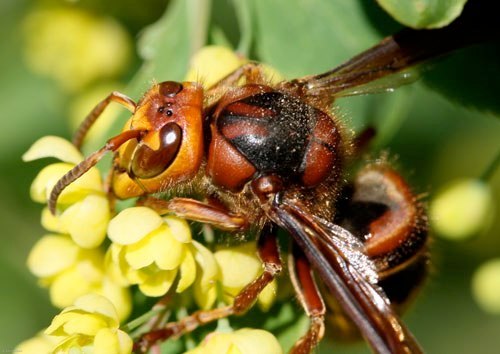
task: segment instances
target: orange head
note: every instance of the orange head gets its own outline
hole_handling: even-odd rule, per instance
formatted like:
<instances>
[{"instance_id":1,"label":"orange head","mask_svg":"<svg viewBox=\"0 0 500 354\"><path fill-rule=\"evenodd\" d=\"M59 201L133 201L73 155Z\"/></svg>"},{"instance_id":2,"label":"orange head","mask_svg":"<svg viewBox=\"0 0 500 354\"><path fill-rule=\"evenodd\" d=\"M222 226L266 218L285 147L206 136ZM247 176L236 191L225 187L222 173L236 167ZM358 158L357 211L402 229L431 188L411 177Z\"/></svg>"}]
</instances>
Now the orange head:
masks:
<instances>
[{"instance_id":1,"label":"orange head","mask_svg":"<svg viewBox=\"0 0 500 354\"><path fill-rule=\"evenodd\" d=\"M113 188L118 197L125 198L161 191L173 185L193 178L200 166L203 156L203 125L202 120L203 98L203 90L200 84L189 82L181 83L169 81L154 85L139 102L133 115L126 125L124 130L139 130L144 132L139 138L131 140L123 145L118 151L118 163L119 169L115 174L113 182Z\"/></svg>"}]
</instances>

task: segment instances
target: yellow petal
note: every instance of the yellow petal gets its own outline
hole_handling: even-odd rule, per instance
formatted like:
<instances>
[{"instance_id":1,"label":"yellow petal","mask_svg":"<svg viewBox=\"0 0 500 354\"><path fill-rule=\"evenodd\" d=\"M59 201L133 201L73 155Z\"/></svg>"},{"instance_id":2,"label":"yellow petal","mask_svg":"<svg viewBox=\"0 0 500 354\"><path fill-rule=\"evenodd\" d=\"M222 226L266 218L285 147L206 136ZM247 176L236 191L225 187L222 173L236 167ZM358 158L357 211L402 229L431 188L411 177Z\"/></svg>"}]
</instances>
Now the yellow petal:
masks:
<instances>
[{"instance_id":1,"label":"yellow petal","mask_svg":"<svg viewBox=\"0 0 500 354\"><path fill-rule=\"evenodd\" d=\"M208 286L201 286L201 284L198 280L193 283L194 297L195 301L199 308L206 310L211 308L214 304L217 299L217 289L215 283Z\"/></svg>"},{"instance_id":2,"label":"yellow petal","mask_svg":"<svg viewBox=\"0 0 500 354\"><path fill-rule=\"evenodd\" d=\"M71 204L81 199L87 195L91 193L103 193L102 180L99 170L97 168L93 167L83 175L71 184L65 188L59 197L58 202L62 204ZM47 191L47 198L49 197L53 186L50 186Z\"/></svg>"},{"instance_id":3,"label":"yellow petal","mask_svg":"<svg viewBox=\"0 0 500 354\"><path fill-rule=\"evenodd\" d=\"M30 339L26 340L21 343L12 351L13 353L32 354L48 353L52 351L60 340L58 337L51 336L41 333L36 336Z\"/></svg>"},{"instance_id":4,"label":"yellow petal","mask_svg":"<svg viewBox=\"0 0 500 354\"><path fill-rule=\"evenodd\" d=\"M241 289L242 288L232 288L224 287L223 290L223 301L228 304L232 304L234 301L234 297L240 293Z\"/></svg>"},{"instance_id":5,"label":"yellow petal","mask_svg":"<svg viewBox=\"0 0 500 354\"><path fill-rule=\"evenodd\" d=\"M231 344L227 351L227 354L243 354L240 350L235 344Z\"/></svg>"},{"instance_id":6,"label":"yellow petal","mask_svg":"<svg viewBox=\"0 0 500 354\"><path fill-rule=\"evenodd\" d=\"M94 339L92 346L89 346L89 351L85 351L81 354L131 354L132 352L133 343L130 337L124 332L120 330L112 330L105 328L98 332ZM73 354L71 351L69 354Z\"/></svg>"},{"instance_id":7,"label":"yellow petal","mask_svg":"<svg viewBox=\"0 0 500 354\"><path fill-rule=\"evenodd\" d=\"M79 314L75 312L75 307L70 307L72 308L67 308L63 310L60 314L55 316L52 320L51 324L49 326L44 332L46 335L63 336L68 335L63 331L63 327L66 322L71 319L78 316Z\"/></svg>"},{"instance_id":8,"label":"yellow petal","mask_svg":"<svg viewBox=\"0 0 500 354\"><path fill-rule=\"evenodd\" d=\"M145 282L139 284L139 288L145 295L155 297L161 296L165 294L169 290L175 279L178 270L172 270L170 271L159 271L155 274L150 275Z\"/></svg>"},{"instance_id":9,"label":"yellow petal","mask_svg":"<svg viewBox=\"0 0 500 354\"><path fill-rule=\"evenodd\" d=\"M38 174L31 185L30 191L30 195L33 200L40 203L46 203L47 199L47 190L51 190L52 188L61 177L74 167L74 165L69 163L54 163L43 168Z\"/></svg>"},{"instance_id":10,"label":"yellow petal","mask_svg":"<svg viewBox=\"0 0 500 354\"><path fill-rule=\"evenodd\" d=\"M89 282L101 282L104 275L104 271L103 264L104 261L102 251L99 249L80 249L80 252L78 260L75 265L75 267L82 276L84 278Z\"/></svg>"},{"instance_id":11,"label":"yellow petal","mask_svg":"<svg viewBox=\"0 0 500 354\"><path fill-rule=\"evenodd\" d=\"M55 232L62 234L66 234L67 230L61 222L58 216L54 216L49 210L47 207L42 210L41 219L41 224L44 228L48 230L48 231Z\"/></svg>"},{"instance_id":12,"label":"yellow petal","mask_svg":"<svg viewBox=\"0 0 500 354\"><path fill-rule=\"evenodd\" d=\"M68 268L76 261L79 251L77 246L67 237L60 235L46 235L37 242L31 251L28 257L28 267L32 273L39 277L47 277L52 276Z\"/></svg>"},{"instance_id":13,"label":"yellow petal","mask_svg":"<svg viewBox=\"0 0 500 354\"><path fill-rule=\"evenodd\" d=\"M242 354L282 354L283 351L276 338L270 333L264 330L245 328L234 332L232 338L233 343L238 347Z\"/></svg>"},{"instance_id":14,"label":"yellow petal","mask_svg":"<svg viewBox=\"0 0 500 354\"><path fill-rule=\"evenodd\" d=\"M206 46L196 53L191 60L190 68L186 76L186 81L195 81L202 82L206 88L210 87L243 64L245 60L237 56L234 51L226 47L220 46Z\"/></svg>"},{"instance_id":15,"label":"yellow petal","mask_svg":"<svg viewBox=\"0 0 500 354\"><path fill-rule=\"evenodd\" d=\"M52 189L59 179L74 167L74 164L64 163L56 163L47 166L41 170L32 183L30 193L32 199L37 202L45 203L49 197ZM62 204L71 204L81 199L90 193L102 193L102 185L100 173L96 168L92 168L73 183L66 187L59 197L58 202Z\"/></svg>"},{"instance_id":16,"label":"yellow petal","mask_svg":"<svg viewBox=\"0 0 500 354\"><path fill-rule=\"evenodd\" d=\"M247 285L258 277L263 272L262 263L257 254L255 243L250 242L237 246L219 250L214 255L221 271L221 281L223 286L225 302L232 303L234 297ZM258 303L260 308L264 311L268 310L276 298L277 284L275 280L265 287L258 297Z\"/></svg>"},{"instance_id":17,"label":"yellow petal","mask_svg":"<svg viewBox=\"0 0 500 354\"><path fill-rule=\"evenodd\" d=\"M258 298L258 302L259 308L263 311L268 311L274 302L276 298L277 292L277 282L275 278L274 280L265 287L259 295Z\"/></svg>"},{"instance_id":18,"label":"yellow petal","mask_svg":"<svg viewBox=\"0 0 500 354\"><path fill-rule=\"evenodd\" d=\"M45 136L36 141L22 157L23 161L31 161L47 157L53 157L65 162L76 164L83 160L83 156L73 144L63 138L55 136Z\"/></svg>"},{"instance_id":19,"label":"yellow petal","mask_svg":"<svg viewBox=\"0 0 500 354\"><path fill-rule=\"evenodd\" d=\"M231 346L232 337L233 333L213 333L208 335L205 341L204 349L206 353L222 353L227 354Z\"/></svg>"},{"instance_id":20,"label":"yellow petal","mask_svg":"<svg viewBox=\"0 0 500 354\"><path fill-rule=\"evenodd\" d=\"M74 267L63 272L59 275L55 277L50 287L49 294L50 292L50 298L53 305L59 308L64 308L74 303L77 298L96 289L96 284L90 282L80 273L76 267Z\"/></svg>"},{"instance_id":21,"label":"yellow petal","mask_svg":"<svg viewBox=\"0 0 500 354\"><path fill-rule=\"evenodd\" d=\"M204 246L197 241L193 241L192 246L193 254L197 263L201 269L202 275L200 282L202 287L208 287L214 284L216 280L219 276L219 269L217 263L213 254Z\"/></svg>"},{"instance_id":22,"label":"yellow petal","mask_svg":"<svg viewBox=\"0 0 500 354\"><path fill-rule=\"evenodd\" d=\"M161 227L150 233L146 236L135 243L124 247L124 258L129 266L134 269L139 269L144 268L150 266L154 262L152 236L159 231Z\"/></svg>"},{"instance_id":23,"label":"yellow petal","mask_svg":"<svg viewBox=\"0 0 500 354\"><path fill-rule=\"evenodd\" d=\"M99 314L108 318L118 326L118 318L116 310L111 302L106 297L95 294L88 294L79 298L75 302L75 307L79 309L90 313Z\"/></svg>"},{"instance_id":24,"label":"yellow petal","mask_svg":"<svg viewBox=\"0 0 500 354\"><path fill-rule=\"evenodd\" d=\"M169 227L172 234L179 242L184 243L190 243L192 239L191 234L191 230L187 221L178 217L172 216L168 216L163 218L163 219Z\"/></svg>"},{"instance_id":25,"label":"yellow petal","mask_svg":"<svg viewBox=\"0 0 500 354\"><path fill-rule=\"evenodd\" d=\"M76 316L72 317L67 320L63 326L64 332L70 335L73 334L81 334L90 336L94 336L102 329L107 327L107 323L101 316L97 316L93 314L79 314Z\"/></svg>"},{"instance_id":26,"label":"yellow petal","mask_svg":"<svg viewBox=\"0 0 500 354\"><path fill-rule=\"evenodd\" d=\"M82 336L77 334L66 337L54 348L53 352L48 353L51 354L91 354L91 351L88 351L89 338L84 338L87 339L82 341Z\"/></svg>"},{"instance_id":27,"label":"yellow petal","mask_svg":"<svg viewBox=\"0 0 500 354\"><path fill-rule=\"evenodd\" d=\"M131 314L132 304L130 290L128 287L124 287L117 283L106 277L102 282L102 286L100 290L99 289L99 294L105 297L110 300L113 304L117 312L118 317L120 322L122 322Z\"/></svg>"},{"instance_id":28,"label":"yellow petal","mask_svg":"<svg viewBox=\"0 0 500 354\"><path fill-rule=\"evenodd\" d=\"M119 350L118 354L128 354L132 353L133 346L133 342L132 340L127 333L121 330L117 330L117 334L119 343Z\"/></svg>"},{"instance_id":29,"label":"yellow petal","mask_svg":"<svg viewBox=\"0 0 500 354\"><path fill-rule=\"evenodd\" d=\"M146 281L148 276L147 274L140 270L136 270L131 268L127 268L125 274L126 277L129 284L140 284Z\"/></svg>"},{"instance_id":30,"label":"yellow petal","mask_svg":"<svg viewBox=\"0 0 500 354\"><path fill-rule=\"evenodd\" d=\"M120 260L120 258L123 258L124 260L123 253L126 247L121 245L115 244L117 243L112 243L109 248L108 251L110 255L111 259L115 264L119 264Z\"/></svg>"},{"instance_id":31,"label":"yellow petal","mask_svg":"<svg viewBox=\"0 0 500 354\"><path fill-rule=\"evenodd\" d=\"M196 241L193 241L190 247L193 254L198 265L198 269L202 276L197 278L194 284L194 297L197 304L203 309L207 309L211 307L217 298L216 282L219 277L219 270L213 254L205 247Z\"/></svg>"},{"instance_id":32,"label":"yellow petal","mask_svg":"<svg viewBox=\"0 0 500 354\"><path fill-rule=\"evenodd\" d=\"M127 266L122 251L124 247L116 244L111 244L105 256L104 264L106 272L112 280L122 286L126 286L130 285L130 283L125 276Z\"/></svg>"},{"instance_id":33,"label":"yellow petal","mask_svg":"<svg viewBox=\"0 0 500 354\"><path fill-rule=\"evenodd\" d=\"M190 251L184 251L184 258L181 264L180 269L180 278L176 290L177 293L181 293L191 285L192 285L196 277L196 264L193 256Z\"/></svg>"},{"instance_id":34,"label":"yellow petal","mask_svg":"<svg viewBox=\"0 0 500 354\"><path fill-rule=\"evenodd\" d=\"M267 81L268 82L273 84L277 84L285 80L285 77L278 71L273 67L266 64L260 64L263 74Z\"/></svg>"},{"instance_id":35,"label":"yellow petal","mask_svg":"<svg viewBox=\"0 0 500 354\"><path fill-rule=\"evenodd\" d=\"M154 232L151 239L151 250L156 264L160 269L167 270L172 270L177 268L181 264L185 251L185 246L174 238L168 227L163 227L155 230L159 232Z\"/></svg>"},{"instance_id":36,"label":"yellow petal","mask_svg":"<svg viewBox=\"0 0 500 354\"><path fill-rule=\"evenodd\" d=\"M112 330L108 328L102 328L96 335L94 341L94 349L93 354L118 354L119 350L119 343L117 335L116 330Z\"/></svg>"},{"instance_id":37,"label":"yellow petal","mask_svg":"<svg viewBox=\"0 0 500 354\"><path fill-rule=\"evenodd\" d=\"M231 333L213 333L208 335L199 347L194 350L190 351L184 354L196 354L200 353L213 354L282 354L282 350L276 338L270 333L266 331L257 329L249 329L245 328Z\"/></svg>"},{"instance_id":38,"label":"yellow petal","mask_svg":"<svg viewBox=\"0 0 500 354\"><path fill-rule=\"evenodd\" d=\"M77 245L83 248L94 248L100 245L104 240L110 216L109 204L107 198L101 195L91 194L81 201L72 205L61 214L60 219L62 225L68 232Z\"/></svg>"},{"instance_id":39,"label":"yellow petal","mask_svg":"<svg viewBox=\"0 0 500 354\"><path fill-rule=\"evenodd\" d=\"M245 244L220 250L214 253L215 258L219 266L221 273L221 279L224 287L233 288L242 288L247 285L262 273L262 263L256 253L256 248L254 243L250 242Z\"/></svg>"},{"instance_id":40,"label":"yellow petal","mask_svg":"<svg viewBox=\"0 0 500 354\"><path fill-rule=\"evenodd\" d=\"M145 207L132 207L124 210L114 217L110 222L108 228L108 234L110 239L114 242L123 245L129 245L135 243L154 230L163 224L163 220L156 212L149 208Z\"/></svg>"}]
</instances>

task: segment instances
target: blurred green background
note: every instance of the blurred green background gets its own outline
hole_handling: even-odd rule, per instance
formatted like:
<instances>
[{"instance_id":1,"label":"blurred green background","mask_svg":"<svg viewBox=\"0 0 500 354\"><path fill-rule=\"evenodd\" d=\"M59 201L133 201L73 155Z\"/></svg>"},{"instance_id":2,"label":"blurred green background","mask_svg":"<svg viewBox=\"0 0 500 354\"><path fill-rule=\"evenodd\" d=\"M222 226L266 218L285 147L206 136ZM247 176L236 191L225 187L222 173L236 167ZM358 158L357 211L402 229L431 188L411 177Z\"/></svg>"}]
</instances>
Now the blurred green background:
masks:
<instances>
[{"instance_id":1,"label":"blurred green background","mask_svg":"<svg viewBox=\"0 0 500 354\"><path fill-rule=\"evenodd\" d=\"M185 73L190 55L206 43L229 45L252 58L270 64L288 78L325 71L337 65L401 27L372 0L244 1L233 0L184 1L151 0L144 2L110 0L55 1L2 0L0 4L0 105L2 112L2 128L0 132L0 219L2 243L0 250L0 352L7 351L46 326L57 310L51 307L47 291L38 287L35 277L29 274L25 262L30 248L45 232L39 224L39 214L42 208L29 199L29 185L45 162L22 163L21 156L36 139L47 134L70 137L76 116L86 114L82 97L92 97L90 106L115 88L137 99L152 80L180 80ZM456 178L480 176L500 150L500 124L498 112L499 52L499 45L488 45L466 50L440 62L420 81L393 93L340 99L340 113L348 127L359 130L367 124L374 124L381 131L375 143L375 157L381 149L388 150L418 192L427 194L429 201L438 190ZM428 353L498 353L500 349L500 314L487 314L478 307L471 294L471 279L474 272L483 262L500 256L500 174L498 170L489 180L496 209L493 224L484 226L474 237L461 242L454 242L435 237L432 243L432 271L424 291L404 319ZM346 346L324 341L319 353L367 353L364 343ZM442 87L450 99L429 88ZM74 26L74 32L68 32L64 26ZM89 27L96 32L88 36ZM157 23L144 32L144 27Z\"/></svg>"}]
</instances>

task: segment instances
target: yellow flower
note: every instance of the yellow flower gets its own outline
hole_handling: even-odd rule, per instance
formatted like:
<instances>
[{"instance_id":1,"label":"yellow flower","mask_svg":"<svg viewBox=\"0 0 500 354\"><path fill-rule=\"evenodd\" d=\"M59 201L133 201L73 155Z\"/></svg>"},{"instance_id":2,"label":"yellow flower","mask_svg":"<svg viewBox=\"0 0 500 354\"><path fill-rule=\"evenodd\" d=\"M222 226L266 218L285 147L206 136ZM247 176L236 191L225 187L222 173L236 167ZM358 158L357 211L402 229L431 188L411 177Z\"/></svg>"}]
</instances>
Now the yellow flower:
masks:
<instances>
[{"instance_id":1,"label":"yellow flower","mask_svg":"<svg viewBox=\"0 0 500 354\"><path fill-rule=\"evenodd\" d=\"M131 46L128 34L118 23L111 19L96 16L74 7L61 8L43 9L34 11L27 16L23 22L25 42L25 58L29 67L35 72L51 77L67 90L74 91L83 87L99 78L116 76L125 68L130 58Z\"/></svg>"},{"instance_id":2,"label":"yellow flower","mask_svg":"<svg viewBox=\"0 0 500 354\"><path fill-rule=\"evenodd\" d=\"M484 263L474 273L472 281L472 290L475 300L484 311L496 315L500 314L500 258L496 258Z\"/></svg>"},{"instance_id":3,"label":"yellow flower","mask_svg":"<svg viewBox=\"0 0 500 354\"><path fill-rule=\"evenodd\" d=\"M198 347L185 353L186 354L281 354L283 352L276 338L270 333L263 330L246 328L230 333L213 333L208 335Z\"/></svg>"},{"instance_id":4,"label":"yellow flower","mask_svg":"<svg viewBox=\"0 0 500 354\"><path fill-rule=\"evenodd\" d=\"M201 49L191 58L190 67L185 78L186 81L194 81L201 82L205 88L209 88L229 74L250 61L244 57L237 55L232 49L222 46L217 46L213 45L204 47ZM271 83L276 83L283 80L283 76L276 70L269 66L264 64L260 64L266 79Z\"/></svg>"},{"instance_id":5,"label":"yellow flower","mask_svg":"<svg viewBox=\"0 0 500 354\"><path fill-rule=\"evenodd\" d=\"M149 296L160 296L165 294L170 288L180 273L176 291L180 293L195 283L195 297L198 303L203 303L205 307L210 307L215 300L216 295L215 288L218 270L212 253L199 243L192 240L189 226L185 220L172 216L162 217L153 210L146 207L132 207L122 211L110 221L108 231L109 237L113 242L108 252L107 261L112 274L120 281L126 281L130 284L137 284L142 292Z\"/></svg>"},{"instance_id":6,"label":"yellow flower","mask_svg":"<svg viewBox=\"0 0 500 354\"><path fill-rule=\"evenodd\" d=\"M235 52L226 47L220 46L206 46L201 49L191 58L190 67L185 78L186 81L199 81L203 83L206 88L210 87L230 73L249 61L241 57L237 56Z\"/></svg>"},{"instance_id":7,"label":"yellow flower","mask_svg":"<svg viewBox=\"0 0 500 354\"><path fill-rule=\"evenodd\" d=\"M263 270L262 262L257 254L256 246L254 242L248 242L248 243L236 246L221 249L214 253L221 272L221 280L224 296L224 300L228 303L232 303L234 298L245 286L249 284L255 279L262 274ZM277 283L274 279L270 284L268 284L258 296L257 302L263 311L268 310L276 298L277 288Z\"/></svg>"},{"instance_id":8,"label":"yellow flower","mask_svg":"<svg viewBox=\"0 0 500 354\"><path fill-rule=\"evenodd\" d=\"M129 335L119 329L119 319L116 310L111 302L104 297L94 294L88 294L77 299L73 306L66 308L58 315L53 319L51 325L46 329L45 333L49 335L60 337L61 341L54 350L55 354L64 353L87 354L91 353L96 354L128 354L132 352L133 343Z\"/></svg>"},{"instance_id":9,"label":"yellow flower","mask_svg":"<svg viewBox=\"0 0 500 354\"><path fill-rule=\"evenodd\" d=\"M131 302L129 289L118 284L106 276L104 269L104 257L101 249L83 249L79 247L68 237L64 235L49 234L41 238L35 245L29 254L27 263L30 270L34 275L40 278L40 285L50 288L50 298L55 307L62 308L69 306L79 297L90 292L100 293L110 299L119 311L119 316L122 321L129 315L131 308Z\"/></svg>"},{"instance_id":10,"label":"yellow flower","mask_svg":"<svg viewBox=\"0 0 500 354\"><path fill-rule=\"evenodd\" d=\"M58 337L47 335L41 332L34 337L24 341L17 346L12 353L33 354L46 354L51 353L56 346L60 340Z\"/></svg>"},{"instance_id":11,"label":"yellow flower","mask_svg":"<svg viewBox=\"0 0 500 354\"><path fill-rule=\"evenodd\" d=\"M480 233L488 228L493 220L494 212L494 204L492 191L488 184L483 181L476 179L459 179L449 184L442 190L438 193L431 203L429 212L432 226L440 236L452 239L463 239Z\"/></svg>"},{"instance_id":12,"label":"yellow flower","mask_svg":"<svg viewBox=\"0 0 500 354\"><path fill-rule=\"evenodd\" d=\"M52 216L47 208L42 212L42 225L48 230L53 232L69 234L78 246L85 248L93 248L99 246L105 238L107 225L110 218L109 202L104 193L100 173L95 167L67 187L61 194L58 200L58 209L62 212L56 217ZM52 157L62 160L62 162L48 165L38 174L31 186L31 198L39 203L45 203L49 197L53 187L61 177L84 158L81 154L70 142L58 137L49 136L38 139L22 157L25 162L47 157Z\"/></svg>"}]
</instances>

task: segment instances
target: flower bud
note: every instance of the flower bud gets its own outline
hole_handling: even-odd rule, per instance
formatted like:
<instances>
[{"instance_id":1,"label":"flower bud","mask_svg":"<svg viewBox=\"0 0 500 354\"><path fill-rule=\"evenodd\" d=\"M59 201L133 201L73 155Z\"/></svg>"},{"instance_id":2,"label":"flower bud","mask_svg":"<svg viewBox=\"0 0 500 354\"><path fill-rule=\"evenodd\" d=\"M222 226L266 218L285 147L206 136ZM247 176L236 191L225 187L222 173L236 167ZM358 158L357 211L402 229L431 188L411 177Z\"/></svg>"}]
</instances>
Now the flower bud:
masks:
<instances>
[{"instance_id":1,"label":"flower bud","mask_svg":"<svg viewBox=\"0 0 500 354\"><path fill-rule=\"evenodd\" d=\"M41 9L33 11L24 19L23 24L25 43L24 53L27 64L35 72L50 77L58 82L61 86L69 91L76 91L99 78L115 76L124 70L129 60L131 49L129 36L122 26L112 19L92 15L81 9L68 7Z\"/></svg>"},{"instance_id":2,"label":"flower bud","mask_svg":"<svg viewBox=\"0 0 500 354\"><path fill-rule=\"evenodd\" d=\"M244 328L231 333L213 333L208 335L198 347L185 353L186 354L282 354L283 352L276 338L270 333L264 330L256 329Z\"/></svg>"},{"instance_id":3,"label":"flower bud","mask_svg":"<svg viewBox=\"0 0 500 354\"><path fill-rule=\"evenodd\" d=\"M435 196L431 203L429 212L432 226L437 233L443 237L457 240L466 238L480 233L488 228L493 220L494 206L492 194L490 187L482 181L477 179L462 179L451 183L447 186Z\"/></svg>"},{"instance_id":4,"label":"flower bud","mask_svg":"<svg viewBox=\"0 0 500 354\"><path fill-rule=\"evenodd\" d=\"M235 296L246 286L263 273L263 264L257 254L256 246L254 242L248 242L248 243L232 247L221 248L214 254L221 272L221 280L225 302L232 303ZM274 280L264 288L257 298L257 302L261 309L266 310L270 307L276 298L277 286L276 280Z\"/></svg>"},{"instance_id":5,"label":"flower bud","mask_svg":"<svg viewBox=\"0 0 500 354\"><path fill-rule=\"evenodd\" d=\"M120 354L131 354L133 343L131 338L124 332L119 329L119 320L116 310L111 302L104 297L94 294L88 294L77 299L74 305L65 309L58 315L53 320L50 326L46 329L45 333L53 336L60 337L61 341L54 350L54 353L86 353L103 354L107 353Z\"/></svg>"},{"instance_id":6,"label":"flower bud","mask_svg":"<svg viewBox=\"0 0 500 354\"><path fill-rule=\"evenodd\" d=\"M126 280L130 284L137 284L142 292L148 296L161 296L167 293L179 275L176 292L181 293L189 287L194 284L195 299L202 308L208 308L212 306L216 298L216 280L218 276L218 268L211 252L198 242L192 240L189 226L185 220L172 216L162 217L153 210L146 207L132 207L124 210L114 217L109 223L108 234L113 243L106 258L107 265L118 281L122 282Z\"/></svg>"},{"instance_id":7,"label":"flower bud","mask_svg":"<svg viewBox=\"0 0 500 354\"><path fill-rule=\"evenodd\" d=\"M46 208L42 213L42 225L50 231L63 234L69 234L77 245L83 248L96 248L105 240L107 226L110 218L110 211L109 202L104 192L101 177L97 168L93 167L88 172L65 188L58 199L58 215L54 216ZM63 161L51 164L42 169L31 185L31 196L33 200L42 203L46 203L50 196L52 189L59 179L83 159L81 153L69 142L61 138L53 136L46 136L36 141L23 156L23 161L30 161L42 158L53 157Z\"/></svg>"},{"instance_id":8,"label":"flower bud","mask_svg":"<svg viewBox=\"0 0 500 354\"><path fill-rule=\"evenodd\" d=\"M475 272L472 279L472 291L476 301L483 310L490 313L500 315L500 258L491 260L481 265Z\"/></svg>"}]
</instances>

